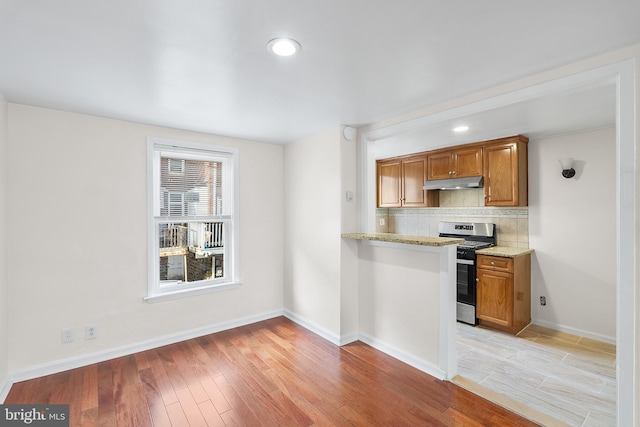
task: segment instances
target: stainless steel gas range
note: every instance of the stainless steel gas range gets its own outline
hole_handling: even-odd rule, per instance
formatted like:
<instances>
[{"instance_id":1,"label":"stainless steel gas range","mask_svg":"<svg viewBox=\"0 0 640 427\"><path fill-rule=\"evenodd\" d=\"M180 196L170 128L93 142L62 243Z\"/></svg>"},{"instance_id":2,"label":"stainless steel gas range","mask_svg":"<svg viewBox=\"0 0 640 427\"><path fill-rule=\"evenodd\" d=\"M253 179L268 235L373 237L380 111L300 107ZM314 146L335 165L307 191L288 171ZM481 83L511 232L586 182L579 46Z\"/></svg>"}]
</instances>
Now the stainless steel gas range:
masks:
<instances>
[{"instance_id":1,"label":"stainless steel gas range","mask_svg":"<svg viewBox=\"0 0 640 427\"><path fill-rule=\"evenodd\" d=\"M473 325L477 325L476 306L476 250L496 246L496 225L491 223L448 222L439 222L439 237L446 237L463 238L464 242L458 245L456 261L457 269L456 279L457 287L457 301L456 312L458 321Z\"/></svg>"}]
</instances>

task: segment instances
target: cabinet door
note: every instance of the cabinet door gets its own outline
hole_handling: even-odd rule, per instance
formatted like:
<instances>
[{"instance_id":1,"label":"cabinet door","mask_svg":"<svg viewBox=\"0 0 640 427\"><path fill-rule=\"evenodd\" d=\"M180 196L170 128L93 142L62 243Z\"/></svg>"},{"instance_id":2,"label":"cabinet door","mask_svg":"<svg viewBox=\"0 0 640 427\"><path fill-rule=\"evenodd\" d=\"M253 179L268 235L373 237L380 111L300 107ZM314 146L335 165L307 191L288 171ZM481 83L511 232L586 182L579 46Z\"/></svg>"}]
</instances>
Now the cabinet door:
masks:
<instances>
[{"instance_id":1,"label":"cabinet door","mask_svg":"<svg viewBox=\"0 0 640 427\"><path fill-rule=\"evenodd\" d=\"M451 161L453 152L449 151L439 153L430 155L427 158L427 162L428 180L435 180L452 178L453 166Z\"/></svg>"},{"instance_id":2,"label":"cabinet door","mask_svg":"<svg viewBox=\"0 0 640 427\"><path fill-rule=\"evenodd\" d=\"M402 196L402 205L406 207L422 207L427 206L426 192L423 188L426 177L426 156L421 156L419 157L407 159L402 162L402 177L403 181Z\"/></svg>"},{"instance_id":3,"label":"cabinet door","mask_svg":"<svg viewBox=\"0 0 640 427\"><path fill-rule=\"evenodd\" d=\"M457 178L473 176L481 176L483 171L482 152L482 147L477 147L473 148L465 149L455 151L454 159L455 171L455 177Z\"/></svg>"},{"instance_id":4,"label":"cabinet door","mask_svg":"<svg viewBox=\"0 0 640 427\"><path fill-rule=\"evenodd\" d=\"M502 326L509 327L513 325L513 274L481 269L477 269L477 318L488 321Z\"/></svg>"},{"instance_id":5,"label":"cabinet door","mask_svg":"<svg viewBox=\"0 0 640 427\"><path fill-rule=\"evenodd\" d=\"M513 143L488 146L484 148L485 206L518 206L518 158L517 145Z\"/></svg>"},{"instance_id":6,"label":"cabinet door","mask_svg":"<svg viewBox=\"0 0 640 427\"><path fill-rule=\"evenodd\" d=\"M401 164L400 160L392 160L390 161L378 162L377 166L378 184L377 192L378 204L377 202L378 207L401 207Z\"/></svg>"}]
</instances>

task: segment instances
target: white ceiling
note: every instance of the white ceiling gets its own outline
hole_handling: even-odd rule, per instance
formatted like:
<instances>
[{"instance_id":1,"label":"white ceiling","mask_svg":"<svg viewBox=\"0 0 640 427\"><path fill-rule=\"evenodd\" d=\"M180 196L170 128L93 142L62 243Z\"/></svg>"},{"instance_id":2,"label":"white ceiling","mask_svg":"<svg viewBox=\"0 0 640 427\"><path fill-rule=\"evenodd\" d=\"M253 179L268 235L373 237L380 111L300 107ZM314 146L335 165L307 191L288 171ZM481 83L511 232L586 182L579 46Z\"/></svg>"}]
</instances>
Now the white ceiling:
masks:
<instances>
[{"instance_id":1,"label":"white ceiling","mask_svg":"<svg viewBox=\"0 0 640 427\"><path fill-rule=\"evenodd\" d=\"M158 0L0 0L0 92L8 101L140 122L279 143L285 143L342 124L356 126L381 120L640 41L640 0L543 0L527 2L508 0L401 0L393 2L386 0L200 0L180 1ZM272 57L265 47L270 38L292 36L302 44L302 52L294 58ZM542 126L522 118L526 110L495 111L500 115L512 115L515 133L525 133L518 126ZM600 90L606 103L611 91ZM597 104L598 93L591 93L591 102ZM544 108L532 108L543 115ZM546 130L530 128L528 133Z\"/></svg>"},{"instance_id":2,"label":"white ceiling","mask_svg":"<svg viewBox=\"0 0 640 427\"><path fill-rule=\"evenodd\" d=\"M523 101L497 108L486 110L454 119L440 121L428 126L424 126L375 141L375 157L379 159L418 152L443 147L487 140L520 134L528 137L533 140L614 126L616 122L616 84L609 81L602 82ZM460 125L470 126L468 132L454 133L453 128Z\"/></svg>"}]
</instances>

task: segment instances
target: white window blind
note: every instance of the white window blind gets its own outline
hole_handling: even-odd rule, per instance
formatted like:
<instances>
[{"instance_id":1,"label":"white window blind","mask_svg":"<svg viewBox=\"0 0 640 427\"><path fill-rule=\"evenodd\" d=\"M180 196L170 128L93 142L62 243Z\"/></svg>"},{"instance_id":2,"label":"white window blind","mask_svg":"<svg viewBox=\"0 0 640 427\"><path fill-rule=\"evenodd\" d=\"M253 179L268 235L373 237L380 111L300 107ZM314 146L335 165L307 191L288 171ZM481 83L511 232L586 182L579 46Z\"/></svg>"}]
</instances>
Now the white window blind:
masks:
<instances>
[{"instance_id":1,"label":"white window blind","mask_svg":"<svg viewBox=\"0 0 640 427\"><path fill-rule=\"evenodd\" d=\"M177 159L169 157L160 157L160 193L158 202L161 207L160 216L167 217L179 217L183 216L200 217L217 216L222 215L224 207L222 178L223 162L219 161L208 161ZM180 172L175 173L173 166L181 160L183 167Z\"/></svg>"}]
</instances>

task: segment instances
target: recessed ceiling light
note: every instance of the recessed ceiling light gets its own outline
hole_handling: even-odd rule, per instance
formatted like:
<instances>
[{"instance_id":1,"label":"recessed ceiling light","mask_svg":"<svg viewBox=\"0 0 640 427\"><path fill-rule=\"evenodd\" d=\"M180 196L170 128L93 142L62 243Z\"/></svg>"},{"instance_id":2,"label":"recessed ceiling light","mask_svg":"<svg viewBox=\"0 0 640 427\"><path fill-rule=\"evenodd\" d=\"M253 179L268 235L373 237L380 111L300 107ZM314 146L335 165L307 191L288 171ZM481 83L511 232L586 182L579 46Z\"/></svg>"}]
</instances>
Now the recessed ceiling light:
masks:
<instances>
[{"instance_id":1,"label":"recessed ceiling light","mask_svg":"<svg viewBox=\"0 0 640 427\"><path fill-rule=\"evenodd\" d=\"M469 128L469 126L463 125L453 128L453 130L454 132L459 133L466 132Z\"/></svg>"},{"instance_id":2,"label":"recessed ceiling light","mask_svg":"<svg viewBox=\"0 0 640 427\"><path fill-rule=\"evenodd\" d=\"M277 38L271 40L267 45L268 50L275 54L279 56L291 56L301 50L300 44L296 41L292 39L284 38Z\"/></svg>"}]
</instances>

